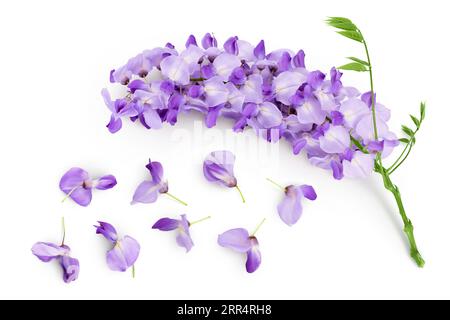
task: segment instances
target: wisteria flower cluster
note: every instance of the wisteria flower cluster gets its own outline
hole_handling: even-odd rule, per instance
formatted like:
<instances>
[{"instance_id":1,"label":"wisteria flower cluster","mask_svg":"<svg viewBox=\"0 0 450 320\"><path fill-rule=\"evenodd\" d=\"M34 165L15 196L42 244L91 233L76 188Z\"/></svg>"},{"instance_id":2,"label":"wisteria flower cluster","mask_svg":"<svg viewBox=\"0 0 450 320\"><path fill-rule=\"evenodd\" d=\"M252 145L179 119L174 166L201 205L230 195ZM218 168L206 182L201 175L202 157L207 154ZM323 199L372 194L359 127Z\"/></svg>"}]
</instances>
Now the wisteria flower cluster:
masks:
<instances>
[{"instance_id":1,"label":"wisteria flower cluster","mask_svg":"<svg viewBox=\"0 0 450 320\"><path fill-rule=\"evenodd\" d=\"M140 122L146 129L160 129L165 122L174 125L180 113L198 112L204 115L205 123L208 128L215 126L219 116L230 119L233 130L239 133L249 126L260 136L270 142L276 142L283 138L291 145L293 154L299 154L303 149L311 164L330 171L335 179L367 177L374 171L381 175L385 186L395 197L411 248L411 256L420 267L424 262L417 248L410 219L406 215L398 187L392 181L390 176L406 159L416 141L416 135L425 116L425 104L421 104L420 117L410 116L416 128L401 127L407 137L398 139L395 133L388 128L391 111L378 101L374 89L372 66L367 43L362 33L348 18L332 17L327 20L328 24L337 29L338 34L364 45L365 58L348 57L351 62L338 68L333 67L327 74L319 70L307 70L304 50L295 51L284 49L267 52L264 40L254 45L235 36L228 38L220 48L217 39L208 32L199 43L193 35L189 36L184 47L178 50L171 43L145 51L132 58L124 65L110 72L110 82L125 88L126 94L113 99L105 88L102 92L105 102L112 113L107 127L113 134L121 128L123 117ZM355 88L343 85L341 70L368 72L370 76L370 91L362 93ZM229 187L238 187L226 171L218 172L205 168L210 180L215 180L217 175L222 176L221 182ZM383 167L383 161L401 143L405 144L403 152L391 166Z\"/></svg>"}]
</instances>

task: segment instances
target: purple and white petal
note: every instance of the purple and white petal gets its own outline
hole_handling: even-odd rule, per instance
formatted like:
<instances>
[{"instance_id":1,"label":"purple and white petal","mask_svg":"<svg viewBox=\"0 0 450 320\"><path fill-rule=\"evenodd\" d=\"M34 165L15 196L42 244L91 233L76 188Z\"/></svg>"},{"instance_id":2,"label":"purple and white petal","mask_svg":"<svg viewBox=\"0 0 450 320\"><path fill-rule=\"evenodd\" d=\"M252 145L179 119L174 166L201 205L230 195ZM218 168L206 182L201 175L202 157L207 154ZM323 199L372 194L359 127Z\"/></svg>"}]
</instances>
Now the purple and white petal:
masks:
<instances>
[{"instance_id":1,"label":"purple and white petal","mask_svg":"<svg viewBox=\"0 0 450 320\"><path fill-rule=\"evenodd\" d=\"M189 223L186 218L186 215L181 215L181 219L178 230L178 234L176 238L177 244L180 246L185 248L188 253L192 248L194 244L190 235L189 227Z\"/></svg>"},{"instance_id":2,"label":"purple and white petal","mask_svg":"<svg viewBox=\"0 0 450 320\"><path fill-rule=\"evenodd\" d=\"M331 126L325 133L323 137L322 135L319 139L320 148L324 151L328 153L343 153L350 145L350 136L348 131L344 127L340 126Z\"/></svg>"},{"instance_id":3,"label":"purple and white petal","mask_svg":"<svg viewBox=\"0 0 450 320\"><path fill-rule=\"evenodd\" d=\"M166 77L175 82L182 85L187 85L190 81L190 77L189 66L184 59L178 56L171 56L167 57L162 60L160 65L162 74Z\"/></svg>"},{"instance_id":4,"label":"purple and white petal","mask_svg":"<svg viewBox=\"0 0 450 320\"><path fill-rule=\"evenodd\" d=\"M63 279L65 283L69 283L73 281L77 280L80 270L80 265L78 260L74 258L67 256L62 256L60 260L60 263L63 270Z\"/></svg>"},{"instance_id":5,"label":"purple and white petal","mask_svg":"<svg viewBox=\"0 0 450 320\"><path fill-rule=\"evenodd\" d=\"M106 222L98 221L99 225L100 226L94 226L96 229L96 234L100 234L102 235L108 240L113 243L115 243L118 239L118 237L116 229L110 224Z\"/></svg>"},{"instance_id":6,"label":"purple and white petal","mask_svg":"<svg viewBox=\"0 0 450 320\"><path fill-rule=\"evenodd\" d=\"M152 227L152 229L157 229L161 231L171 231L176 229L180 227L180 221L175 219L165 218L161 218L163 219L159 219Z\"/></svg>"},{"instance_id":7,"label":"purple and white petal","mask_svg":"<svg viewBox=\"0 0 450 320\"><path fill-rule=\"evenodd\" d=\"M204 82L204 89L206 97L206 102L209 107L214 107L226 103L228 99L228 90L226 86L223 82L220 77L214 77Z\"/></svg>"},{"instance_id":8,"label":"purple and white petal","mask_svg":"<svg viewBox=\"0 0 450 320\"><path fill-rule=\"evenodd\" d=\"M113 249L109 250L107 253L107 264L111 270L116 271L124 272L130 267L134 265L139 255L140 250L140 246L138 242L133 238L129 236L126 236L122 239L117 241L117 242Z\"/></svg>"},{"instance_id":9,"label":"purple and white petal","mask_svg":"<svg viewBox=\"0 0 450 320\"><path fill-rule=\"evenodd\" d=\"M160 184L153 181L142 181L144 182L140 183L135 192L131 204L140 203L152 203L156 201L158 197L160 188Z\"/></svg>"},{"instance_id":10,"label":"purple and white petal","mask_svg":"<svg viewBox=\"0 0 450 320\"><path fill-rule=\"evenodd\" d=\"M352 178L364 178L368 176L372 173L374 166L374 156L371 154L365 154L359 151L356 151L353 156L352 161L344 160L343 163L343 172L345 177Z\"/></svg>"},{"instance_id":11,"label":"purple and white petal","mask_svg":"<svg viewBox=\"0 0 450 320\"><path fill-rule=\"evenodd\" d=\"M106 190L114 187L117 183L115 176L111 175L105 175L94 181L93 186L95 186L96 189L101 190Z\"/></svg>"},{"instance_id":12,"label":"purple and white petal","mask_svg":"<svg viewBox=\"0 0 450 320\"><path fill-rule=\"evenodd\" d=\"M307 76L299 72L287 71L282 73L274 79L274 84L275 92L277 100L286 105L290 105L290 99L301 85L307 81Z\"/></svg>"},{"instance_id":13,"label":"purple and white petal","mask_svg":"<svg viewBox=\"0 0 450 320\"><path fill-rule=\"evenodd\" d=\"M42 261L44 262L48 262L61 256L66 255L70 253L70 248L66 246L60 246L53 243L45 242L37 242L37 243L33 245L32 249L31 249L33 254Z\"/></svg>"},{"instance_id":14,"label":"purple and white petal","mask_svg":"<svg viewBox=\"0 0 450 320\"><path fill-rule=\"evenodd\" d=\"M256 117L258 122L260 123L263 128L272 128L280 125L282 122L283 117L281 112L278 108L277 106L270 102L265 102L258 106L258 113Z\"/></svg>"},{"instance_id":15,"label":"purple and white petal","mask_svg":"<svg viewBox=\"0 0 450 320\"><path fill-rule=\"evenodd\" d=\"M229 248L238 252L245 253L251 249L252 244L249 238L249 234L247 230L242 228L238 228L236 229L232 229L227 231L223 233L218 236L218 244L223 247Z\"/></svg>"},{"instance_id":16,"label":"purple and white petal","mask_svg":"<svg viewBox=\"0 0 450 320\"><path fill-rule=\"evenodd\" d=\"M278 213L280 217L283 222L290 226L294 225L299 219L302 213L302 208L301 199L303 195L300 187L296 186L288 186L285 191L285 195L283 199L277 207Z\"/></svg>"},{"instance_id":17,"label":"purple and white petal","mask_svg":"<svg viewBox=\"0 0 450 320\"><path fill-rule=\"evenodd\" d=\"M246 269L248 273L252 273L256 271L259 267L261 263L261 253L259 249L259 244L257 238L253 237L250 237L250 242L251 246L250 250L247 251L247 254Z\"/></svg>"}]
</instances>

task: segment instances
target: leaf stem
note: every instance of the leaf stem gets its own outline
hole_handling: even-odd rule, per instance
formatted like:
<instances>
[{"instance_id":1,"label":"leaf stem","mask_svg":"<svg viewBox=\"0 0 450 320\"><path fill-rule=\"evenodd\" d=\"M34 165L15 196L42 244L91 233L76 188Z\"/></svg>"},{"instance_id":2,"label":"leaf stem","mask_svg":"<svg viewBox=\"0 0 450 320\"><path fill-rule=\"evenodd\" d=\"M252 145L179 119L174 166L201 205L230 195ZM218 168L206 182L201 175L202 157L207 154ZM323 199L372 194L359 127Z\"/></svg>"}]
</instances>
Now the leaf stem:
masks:
<instances>
[{"instance_id":1,"label":"leaf stem","mask_svg":"<svg viewBox=\"0 0 450 320\"><path fill-rule=\"evenodd\" d=\"M168 192L165 193L165 194L174 200L185 206L188 206L188 204L177 197Z\"/></svg>"},{"instance_id":2,"label":"leaf stem","mask_svg":"<svg viewBox=\"0 0 450 320\"><path fill-rule=\"evenodd\" d=\"M241 197L243 203L244 203L246 202L242 192L238 185L235 186L235 187L238 191Z\"/></svg>"},{"instance_id":3,"label":"leaf stem","mask_svg":"<svg viewBox=\"0 0 450 320\"><path fill-rule=\"evenodd\" d=\"M135 266L133 263L132 268L131 272L132 270L132 278L135 279L136 275Z\"/></svg>"},{"instance_id":4,"label":"leaf stem","mask_svg":"<svg viewBox=\"0 0 450 320\"><path fill-rule=\"evenodd\" d=\"M269 178L266 178L266 180L270 182L277 187L284 191L285 189L285 188L273 180Z\"/></svg>"},{"instance_id":5,"label":"leaf stem","mask_svg":"<svg viewBox=\"0 0 450 320\"><path fill-rule=\"evenodd\" d=\"M65 219L63 215L62 219L61 223L62 222L63 235L62 239L61 246L64 246L65 242L66 234Z\"/></svg>"},{"instance_id":6,"label":"leaf stem","mask_svg":"<svg viewBox=\"0 0 450 320\"><path fill-rule=\"evenodd\" d=\"M264 218L258 225L251 235L252 236L254 236L266 220L266 218Z\"/></svg>"},{"instance_id":7,"label":"leaf stem","mask_svg":"<svg viewBox=\"0 0 450 320\"><path fill-rule=\"evenodd\" d=\"M189 222L189 226L191 226L198 223L202 222L211 218L211 216L208 216L203 218L198 220L197 220L193 222Z\"/></svg>"}]
</instances>

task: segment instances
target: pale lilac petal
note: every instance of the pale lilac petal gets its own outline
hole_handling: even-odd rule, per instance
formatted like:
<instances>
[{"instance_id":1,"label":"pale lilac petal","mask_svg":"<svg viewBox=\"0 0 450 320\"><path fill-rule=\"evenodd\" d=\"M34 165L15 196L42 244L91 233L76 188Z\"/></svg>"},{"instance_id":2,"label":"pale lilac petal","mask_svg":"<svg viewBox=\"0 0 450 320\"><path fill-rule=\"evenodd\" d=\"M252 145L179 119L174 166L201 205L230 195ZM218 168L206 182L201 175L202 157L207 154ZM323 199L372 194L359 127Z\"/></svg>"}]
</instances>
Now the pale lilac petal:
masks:
<instances>
[{"instance_id":1,"label":"pale lilac petal","mask_svg":"<svg viewBox=\"0 0 450 320\"><path fill-rule=\"evenodd\" d=\"M227 231L223 233L218 236L218 244L223 247L229 248L242 253L245 253L250 250L252 245L250 240L248 231L242 228L238 228L236 229L232 229Z\"/></svg>"},{"instance_id":2,"label":"pale lilac petal","mask_svg":"<svg viewBox=\"0 0 450 320\"><path fill-rule=\"evenodd\" d=\"M296 108L297 114L298 119L301 124L320 124L324 121L326 117L326 113L322 110L318 101L313 99L309 99L301 106Z\"/></svg>"},{"instance_id":3,"label":"pale lilac petal","mask_svg":"<svg viewBox=\"0 0 450 320\"><path fill-rule=\"evenodd\" d=\"M118 117L113 114L114 115L111 115L109 123L106 126L108 129L110 133L115 133L119 131L122 127L122 122L121 118Z\"/></svg>"},{"instance_id":4,"label":"pale lilac petal","mask_svg":"<svg viewBox=\"0 0 450 320\"><path fill-rule=\"evenodd\" d=\"M255 47L253 45L246 41L242 40L237 40L238 54L239 59L244 60L248 62L251 62L255 60L254 51Z\"/></svg>"},{"instance_id":5,"label":"pale lilac petal","mask_svg":"<svg viewBox=\"0 0 450 320\"><path fill-rule=\"evenodd\" d=\"M126 271L129 267L133 266L137 259L139 255L140 247L139 243L134 239L128 236L126 236L117 242L113 249L109 250L106 257L109 268L114 271L118 271L122 272Z\"/></svg>"},{"instance_id":6,"label":"pale lilac petal","mask_svg":"<svg viewBox=\"0 0 450 320\"><path fill-rule=\"evenodd\" d=\"M179 228L178 229L178 234L176 238L177 244L180 246L185 248L188 253L192 248L194 244L190 235L189 227L189 223L186 218L186 215L181 215L181 219Z\"/></svg>"},{"instance_id":7,"label":"pale lilac petal","mask_svg":"<svg viewBox=\"0 0 450 320\"><path fill-rule=\"evenodd\" d=\"M143 113L144 120L148 127L155 129L159 129L162 128L162 122L160 117L157 111L151 108L145 108L145 110Z\"/></svg>"},{"instance_id":8,"label":"pale lilac petal","mask_svg":"<svg viewBox=\"0 0 450 320\"><path fill-rule=\"evenodd\" d=\"M261 40L257 45L254 50L254 52L253 52L255 57L260 60L264 59L266 55L265 49L265 45L264 40Z\"/></svg>"},{"instance_id":9,"label":"pale lilac petal","mask_svg":"<svg viewBox=\"0 0 450 320\"><path fill-rule=\"evenodd\" d=\"M300 187L296 186L288 186L285 192L285 196L282 200L277 207L278 213L283 222L290 226L294 225L299 219L302 213L302 206L301 202L302 194Z\"/></svg>"},{"instance_id":10,"label":"pale lilac petal","mask_svg":"<svg viewBox=\"0 0 450 320\"><path fill-rule=\"evenodd\" d=\"M159 219L152 227L152 229L157 229L161 231L171 231L176 229L180 227L180 221L175 219L165 218L161 218L163 219Z\"/></svg>"},{"instance_id":11,"label":"pale lilac petal","mask_svg":"<svg viewBox=\"0 0 450 320\"><path fill-rule=\"evenodd\" d=\"M67 194L75 188L78 187L83 186L83 185L86 181L90 181L90 178L88 173L84 170L80 168L76 167L69 169L61 178L59 186L62 191Z\"/></svg>"},{"instance_id":12,"label":"pale lilac petal","mask_svg":"<svg viewBox=\"0 0 450 320\"><path fill-rule=\"evenodd\" d=\"M114 104L111 99L111 97L108 90L105 87L103 90L102 88L101 94L104 100L105 104L112 113L114 113L116 112Z\"/></svg>"},{"instance_id":13,"label":"pale lilac petal","mask_svg":"<svg viewBox=\"0 0 450 320\"><path fill-rule=\"evenodd\" d=\"M224 52L215 58L213 64L215 68L218 75L222 77L222 79L227 80L231 74L234 69L240 66L241 66L241 60L235 55Z\"/></svg>"},{"instance_id":14,"label":"pale lilac petal","mask_svg":"<svg viewBox=\"0 0 450 320\"><path fill-rule=\"evenodd\" d=\"M286 105L290 105L290 99L301 85L306 82L307 76L301 73L291 71L287 71L282 73L274 79L275 92L277 100L281 102Z\"/></svg>"},{"instance_id":15,"label":"pale lilac petal","mask_svg":"<svg viewBox=\"0 0 450 320\"><path fill-rule=\"evenodd\" d=\"M95 188L99 190L106 190L114 187L117 183L117 182L116 178L112 175L105 175L96 180L94 183Z\"/></svg>"},{"instance_id":16,"label":"pale lilac petal","mask_svg":"<svg viewBox=\"0 0 450 320\"><path fill-rule=\"evenodd\" d=\"M92 199L92 190L91 188L77 187L70 195L70 197L73 201L82 206L88 206L90 203Z\"/></svg>"},{"instance_id":17,"label":"pale lilac petal","mask_svg":"<svg viewBox=\"0 0 450 320\"><path fill-rule=\"evenodd\" d=\"M228 187L234 187L237 185L237 181L234 175L234 166L235 158L234 154L229 151L216 151L209 154L206 158L203 165L203 169L205 178L209 181L215 182L219 182L223 184Z\"/></svg>"},{"instance_id":18,"label":"pale lilac petal","mask_svg":"<svg viewBox=\"0 0 450 320\"><path fill-rule=\"evenodd\" d=\"M324 151L328 153L343 153L350 145L350 141L349 132L344 127L340 126L332 126L325 132L324 136L319 137L320 148Z\"/></svg>"},{"instance_id":19,"label":"pale lilac petal","mask_svg":"<svg viewBox=\"0 0 450 320\"><path fill-rule=\"evenodd\" d=\"M258 106L258 108L257 121L261 124L263 128L272 128L280 125L282 122L283 117L281 112L278 108L277 106L270 102L265 102Z\"/></svg>"},{"instance_id":20,"label":"pale lilac petal","mask_svg":"<svg viewBox=\"0 0 450 320\"><path fill-rule=\"evenodd\" d=\"M79 261L77 259L69 257L70 256L62 256L60 262L61 266L63 269L63 279L65 283L69 283L76 280L78 277L80 269Z\"/></svg>"},{"instance_id":21,"label":"pale lilac petal","mask_svg":"<svg viewBox=\"0 0 450 320\"><path fill-rule=\"evenodd\" d=\"M154 181L143 181L137 188L133 196L133 200L130 204L139 203L152 203L156 201L159 193L160 185L159 183L155 183Z\"/></svg>"},{"instance_id":22,"label":"pale lilac petal","mask_svg":"<svg viewBox=\"0 0 450 320\"><path fill-rule=\"evenodd\" d=\"M200 59L205 55L204 50L203 50L197 46L190 46L180 54L180 57L185 61L189 68L189 73L191 74L200 67L198 63Z\"/></svg>"},{"instance_id":23,"label":"pale lilac petal","mask_svg":"<svg viewBox=\"0 0 450 320\"><path fill-rule=\"evenodd\" d=\"M214 77L204 82L204 88L206 97L206 101L209 107L214 107L227 102L228 98L228 90L226 86L223 82L220 77Z\"/></svg>"},{"instance_id":24,"label":"pale lilac petal","mask_svg":"<svg viewBox=\"0 0 450 320\"><path fill-rule=\"evenodd\" d=\"M343 172L345 177L352 178L364 178L368 176L372 173L374 166L374 156L370 154L365 154L359 151L356 151L351 161L345 160L343 162Z\"/></svg>"},{"instance_id":25,"label":"pale lilac petal","mask_svg":"<svg viewBox=\"0 0 450 320\"><path fill-rule=\"evenodd\" d=\"M46 242L39 242L35 244L34 244L31 250L34 255L42 261L44 262L48 262L54 259L59 257L70 253L70 249L66 246L59 246L55 244Z\"/></svg>"},{"instance_id":26,"label":"pale lilac petal","mask_svg":"<svg viewBox=\"0 0 450 320\"><path fill-rule=\"evenodd\" d=\"M343 102L340 107L339 111L344 117L344 124L350 128L355 128L356 124L365 116L370 114L370 110L364 102L357 98L352 98Z\"/></svg>"},{"instance_id":27,"label":"pale lilac petal","mask_svg":"<svg viewBox=\"0 0 450 320\"><path fill-rule=\"evenodd\" d=\"M226 40L223 47L226 52L231 54L236 55L238 54L238 48L237 43L238 37L236 36L232 36L234 37L230 37L227 41Z\"/></svg>"},{"instance_id":28,"label":"pale lilac petal","mask_svg":"<svg viewBox=\"0 0 450 320\"><path fill-rule=\"evenodd\" d=\"M187 85L190 81L189 66L184 59L178 56L171 56L167 57L161 61L161 71L164 76L177 83L183 85Z\"/></svg>"},{"instance_id":29,"label":"pale lilac petal","mask_svg":"<svg viewBox=\"0 0 450 320\"><path fill-rule=\"evenodd\" d=\"M254 237L250 237L251 248L247 252L247 254L246 269L248 273L252 273L256 271L259 267L261 263L261 253L259 249L259 245L258 240Z\"/></svg>"},{"instance_id":30,"label":"pale lilac petal","mask_svg":"<svg viewBox=\"0 0 450 320\"><path fill-rule=\"evenodd\" d=\"M356 126L356 132L364 141L366 144L370 141L375 141L374 129L373 122L373 118L371 114L365 116L360 120ZM382 137L387 134L388 134L389 130L387 124L380 118L378 116L376 121L378 136Z\"/></svg>"},{"instance_id":31,"label":"pale lilac petal","mask_svg":"<svg viewBox=\"0 0 450 320\"><path fill-rule=\"evenodd\" d=\"M262 90L263 78L258 74L252 74L254 75L250 75L245 83L240 89L241 93L245 96L244 102L247 103L256 103L258 104L263 102Z\"/></svg>"}]
</instances>

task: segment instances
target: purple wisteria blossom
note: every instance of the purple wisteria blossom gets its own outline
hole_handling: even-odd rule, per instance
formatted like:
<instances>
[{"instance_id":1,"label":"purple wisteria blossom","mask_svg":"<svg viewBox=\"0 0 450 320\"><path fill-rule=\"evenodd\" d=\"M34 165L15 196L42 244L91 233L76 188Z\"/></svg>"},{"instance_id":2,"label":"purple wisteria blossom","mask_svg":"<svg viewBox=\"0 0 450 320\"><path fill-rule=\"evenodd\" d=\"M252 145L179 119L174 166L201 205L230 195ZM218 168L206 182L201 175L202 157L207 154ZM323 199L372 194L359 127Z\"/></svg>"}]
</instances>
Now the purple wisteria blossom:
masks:
<instances>
[{"instance_id":1,"label":"purple wisteria blossom","mask_svg":"<svg viewBox=\"0 0 450 320\"><path fill-rule=\"evenodd\" d=\"M102 92L105 102L112 114L107 128L113 133L121 128L123 118L129 118L133 121L138 121L147 129L158 129L166 122L174 126L180 113L199 112L204 115L205 123L208 128L215 126L218 118L223 117L231 119L233 131L240 132L250 126L258 135L271 142L284 138L291 145L294 154L298 154L303 150L312 164L331 171L335 179L365 177L373 171L375 155L379 152L382 157L387 157L398 144L398 138L388 129L387 122L391 116L389 110L378 102L372 103L371 92L362 94L356 88L344 86L341 72L333 67L327 74L318 70L308 70L305 63L305 53L301 49L297 53L284 49L267 52L264 41L260 41L256 46L235 36L228 38L220 49L217 39L208 33L199 42L192 34L188 39L184 48L178 50L172 45L147 50L133 58L125 65L111 72L110 81L120 86L125 86L127 94L112 100L106 88ZM217 181L229 187L235 187L235 178L227 167L214 167L204 174L208 180ZM151 202L156 199L158 187L148 181L141 186L147 195L145 201ZM372 116L372 104L376 108L378 136L374 136Z\"/></svg>"},{"instance_id":2,"label":"purple wisteria blossom","mask_svg":"<svg viewBox=\"0 0 450 320\"><path fill-rule=\"evenodd\" d=\"M146 166L150 174L150 180L146 180L140 183L135 192L131 204L140 203L151 203L155 202L160 194L165 194L184 205L187 206L187 204L179 199L168 192L168 182L164 178L164 172L162 164L159 162L149 160L149 162Z\"/></svg>"},{"instance_id":3,"label":"purple wisteria blossom","mask_svg":"<svg viewBox=\"0 0 450 320\"><path fill-rule=\"evenodd\" d=\"M67 195L63 200L63 201L69 197L78 204L82 206L87 206L90 204L92 197L92 189L105 190L112 188L117 184L116 178L112 175L106 175L96 179L92 179L86 171L80 168L74 167L67 171L62 177L59 184L60 189Z\"/></svg>"},{"instance_id":4,"label":"purple wisteria blossom","mask_svg":"<svg viewBox=\"0 0 450 320\"><path fill-rule=\"evenodd\" d=\"M240 189L237 184L237 180L234 174L234 169L235 157L233 153L229 151L216 151L209 154L204 161L203 166L203 171L205 178L209 181L217 183L229 188L236 188L239 192L241 196L243 202L245 203L245 199Z\"/></svg>"},{"instance_id":5,"label":"purple wisteria blossom","mask_svg":"<svg viewBox=\"0 0 450 320\"><path fill-rule=\"evenodd\" d=\"M78 260L70 256L71 250L69 246L64 243L65 239L65 230L64 217L62 221L63 231L63 239L61 245L56 244L48 242L38 242L34 244L31 250L34 255L40 260L44 262L49 262L55 260L59 263L62 269L63 273L63 279L65 283L69 283L77 279L80 271L80 265Z\"/></svg>"},{"instance_id":6,"label":"purple wisteria blossom","mask_svg":"<svg viewBox=\"0 0 450 320\"><path fill-rule=\"evenodd\" d=\"M229 248L237 252L241 253L246 254L247 258L246 263L246 269L248 273L252 273L256 271L259 267L261 263L261 254L259 248L259 243L255 235L265 220L265 218L258 226L254 232L250 235L248 231L243 228L238 228L229 230L223 233L218 236L218 244L223 247Z\"/></svg>"},{"instance_id":7,"label":"purple wisteria blossom","mask_svg":"<svg viewBox=\"0 0 450 320\"><path fill-rule=\"evenodd\" d=\"M104 236L112 245L112 249L107 252L106 257L106 261L108 266L111 270L116 271L125 272L128 268L133 267L139 255L140 250L140 246L138 242L133 238L126 235L120 238L117 233L115 228L111 224L104 222L98 221L99 225L94 227L96 228L96 233Z\"/></svg>"},{"instance_id":8,"label":"purple wisteria blossom","mask_svg":"<svg viewBox=\"0 0 450 320\"><path fill-rule=\"evenodd\" d=\"M180 218L181 219L162 218L157 221L151 228L156 229L162 231L172 231L176 230L177 234L176 241L178 245L185 248L187 253L191 250L194 245L190 233L190 227L195 224L203 221L210 218L210 216L193 222L188 222L186 215L182 214Z\"/></svg>"}]
</instances>

